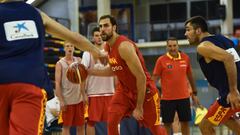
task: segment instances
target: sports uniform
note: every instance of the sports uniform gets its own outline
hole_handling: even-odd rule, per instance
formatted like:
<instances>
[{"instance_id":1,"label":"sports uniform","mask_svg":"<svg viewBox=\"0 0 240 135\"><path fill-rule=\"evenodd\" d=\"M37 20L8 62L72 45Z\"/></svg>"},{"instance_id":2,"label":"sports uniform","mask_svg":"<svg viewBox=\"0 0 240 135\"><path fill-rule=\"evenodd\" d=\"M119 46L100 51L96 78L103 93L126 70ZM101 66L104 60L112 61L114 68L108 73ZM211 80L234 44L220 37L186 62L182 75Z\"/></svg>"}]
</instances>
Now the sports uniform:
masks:
<instances>
[{"instance_id":1,"label":"sports uniform","mask_svg":"<svg viewBox=\"0 0 240 135\"><path fill-rule=\"evenodd\" d=\"M111 50L109 46L106 47L109 54L109 61L111 68L114 73L118 78L118 82L116 90L109 107L108 112L109 112L108 119L108 133L111 135L118 135L117 127L119 123L122 118L131 115L136 106L137 98L137 92L136 79L128 67L125 61L121 57L118 51L118 48L121 42L128 41L132 43L136 49L136 52L141 63L143 69L145 73L147 81L146 86L147 90L146 91L145 100L143 106L144 113L143 115L144 119L139 122L149 129L155 134L161 134L163 131L160 126L160 115L159 96L158 91L154 83L150 78L150 74L147 71L146 67L145 67L143 58L140 52L137 48L135 44L124 36L118 36L114 44L112 45Z\"/></svg>"},{"instance_id":2,"label":"sports uniform","mask_svg":"<svg viewBox=\"0 0 240 135\"><path fill-rule=\"evenodd\" d=\"M58 61L61 65L62 69L61 75L61 91L63 96L64 102L66 106L66 110L62 112L63 124L63 126L82 126L84 123L84 105L82 101L82 97L80 93L80 85L78 84L74 84L69 81L66 76L67 69L69 66L66 60L65 61L65 57L63 58L62 58ZM77 62L78 61L77 57L73 57L73 62Z\"/></svg>"},{"instance_id":3,"label":"sports uniform","mask_svg":"<svg viewBox=\"0 0 240 135\"><path fill-rule=\"evenodd\" d=\"M226 72L225 67L223 63L216 60L212 60L210 63L206 63L203 57L199 54L198 55L198 61L203 72L209 83L218 90L219 94L219 98L217 100L208 110L208 112L206 116L205 116L209 121L215 125L219 125L219 124L224 122L230 118L235 113L240 111L240 109L234 109L234 110L230 108L230 104L227 103L227 96L229 92L229 88L228 79ZM215 36L210 36L203 38L201 42L206 41L212 42L215 45L233 54L234 50L232 41L228 39L221 35L213 35ZM237 82L240 82L240 66L239 57L236 52L236 56L234 56L237 69ZM240 83L238 83L238 91L240 88Z\"/></svg>"},{"instance_id":4,"label":"sports uniform","mask_svg":"<svg viewBox=\"0 0 240 135\"><path fill-rule=\"evenodd\" d=\"M189 101L190 94L187 77L187 74L192 71L191 70L190 60L188 56L184 53L182 52L178 52L178 58L176 58L172 57L168 52L164 55L159 57L156 63L153 74L159 76L160 76L161 80L162 96L161 94L161 114L163 122L164 123L172 123L174 119L175 111L178 113L179 119L181 121L190 121L191 119L190 99Z\"/></svg>"},{"instance_id":5,"label":"sports uniform","mask_svg":"<svg viewBox=\"0 0 240 135\"><path fill-rule=\"evenodd\" d=\"M86 92L89 98L88 115L88 124L94 126L95 122L107 122L107 110L113 94L114 94L115 89L114 86L114 77L102 77L89 75L86 81ZM88 68L92 68L99 69L106 67L98 60L94 60L93 56L88 52L84 52L83 54L82 61L81 61L84 66Z\"/></svg>"},{"instance_id":6,"label":"sports uniform","mask_svg":"<svg viewBox=\"0 0 240 135\"><path fill-rule=\"evenodd\" d=\"M1 108L0 115L1 120L0 125L1 134L7 135L9 134L14 135L29 134L34 135L41 134L43 130L45 106L47 98L51 98L54 97L51 84L47 75L46 69L44 66L43 49L45 33L41 15L34 7L21 1L16 2L8 2L0 4L0 33L0 72L0 104Z\"/></svg>"}]
</instances>

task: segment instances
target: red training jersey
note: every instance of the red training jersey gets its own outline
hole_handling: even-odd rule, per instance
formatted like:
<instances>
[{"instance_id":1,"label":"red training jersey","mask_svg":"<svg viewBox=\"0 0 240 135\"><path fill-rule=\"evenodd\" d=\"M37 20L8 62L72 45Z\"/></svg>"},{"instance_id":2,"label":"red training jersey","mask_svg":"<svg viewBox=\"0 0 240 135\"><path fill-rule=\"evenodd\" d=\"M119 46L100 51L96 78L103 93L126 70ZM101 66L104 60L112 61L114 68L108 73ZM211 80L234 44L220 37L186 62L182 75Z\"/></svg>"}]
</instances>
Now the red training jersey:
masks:
<instances>
[{"instance_id":1,"label":"red training jersey","mask_svg":"<svg viewBox=\"0 0 240 135\"><path fill-rule=\"evenodd\" d=\"M118 48L119 46L123 41L127 41L132 43L136 49L136 52L141 63L141 64L146 76L146 88L152 92L154 94L157 89L153 80L151 80L151 77L145 66L144 60L143 57L138 48L137 48L135 43L124 36L119 36L116 40L111 49L109 45L106 46L106 50L108 51L109 55L109 61L111 68L114 73L118 78L119 81L118 82L116 92L124 92L128 97L132 98L136 98L137 90L136 79L128 67L126 63L121 57L118 51Z\"/></svg>"}]
</instances>

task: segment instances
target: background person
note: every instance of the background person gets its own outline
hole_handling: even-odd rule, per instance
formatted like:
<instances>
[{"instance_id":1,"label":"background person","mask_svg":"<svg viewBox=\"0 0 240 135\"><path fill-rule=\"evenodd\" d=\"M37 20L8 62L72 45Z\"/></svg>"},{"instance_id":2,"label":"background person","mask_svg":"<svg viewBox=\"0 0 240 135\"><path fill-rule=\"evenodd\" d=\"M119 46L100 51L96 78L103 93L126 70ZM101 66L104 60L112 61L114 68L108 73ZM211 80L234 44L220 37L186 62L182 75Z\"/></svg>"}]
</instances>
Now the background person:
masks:
<instances>
[{"instance_id":1,"label":"background person","mask_svg":"<svg viewBox=\"0 0 240 135\"><path fill-rule=\"evenodd\" d=\"M69 81L66 76L66 73L69 66L74 62L81 62L81 58L73 56L74 51L74 47L71 43L67 42L66 41L64 47L65 53L65 57L62 58L57 62L55 70L55 74L56 94L59 99L62 113L63 125L63 130L62 134L65 135L69 135L71 126L76 126L77 128L77 134L84 134L84 105L83 100L85 96L85 93L80 88L80 84L74 84Z\"/></svg>"},{"instance_id":2,"label":"background person","mask_svg":"<svg viewBox=\"0 0 240 135\"><path fill-rule=\"evenodd\" d=\"M95 126L97 122L107 122L107 112L109 104L114 93L115 89L114 77L113 76L107 77L102 77L89 75L85 83L82 83L82 87L83 89L84 87L88 97L88 108L87 129L87 135L95 135L95 130L94 126ZM98 69L100 70L105 67L110 65L106 65L99 60L100 59L96 59L88 52L84 52L82 58L82 62L81 62L87 69L92 68ZM105 43L102 40L99 29L98 27L95 27L92 31L93 42L96 47L101 50L104 51L104 47Z\"/></svg>"},{"instance_id":3,"label":"background person","mask_svg":"<svg viewBox=\"0 0 240 135\"><path fill-rule=\"evenodd\" d=\"M164 55L159 57L156 62L154 69L152 79L157 80L160 76L162 94L161 97L161 114L162 120L167 131L169 135L171 134L172 124L176 114L178 117L180 122L181 128L181 132L185 135L189 135L190 133L189 121L191 121L190 95L188 84L189 82L193 91L192 98L195 104L200 105L197 96L197 91L194 80L192 74L192 70L189 57L184 53L179 51L179 47L177 39L175 37L171 37L165 42L167 43L166 47L167 53Z\"/></svg>"}]
</instances>

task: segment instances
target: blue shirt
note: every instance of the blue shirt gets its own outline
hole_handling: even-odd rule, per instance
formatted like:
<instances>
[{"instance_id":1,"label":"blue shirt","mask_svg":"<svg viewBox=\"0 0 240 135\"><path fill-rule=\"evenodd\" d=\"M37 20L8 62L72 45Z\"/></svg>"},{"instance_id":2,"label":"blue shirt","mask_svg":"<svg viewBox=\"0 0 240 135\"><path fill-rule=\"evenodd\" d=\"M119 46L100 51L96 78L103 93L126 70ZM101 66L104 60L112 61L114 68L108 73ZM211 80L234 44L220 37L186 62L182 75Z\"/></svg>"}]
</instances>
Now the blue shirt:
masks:
<instances>
[{"instance_id":1,"label":"blue shirt","mask_svg":"<svg viewBox=\"0 0 240 135\"><path fill-rule=\"evenodd\" d=\"M204 57L199 54L198 55L198 61L203 72L209 83L218 90L219 94L220 97L218 101L221 105L225 106L229 106L229 104L227 104L226 99L229 92L229 88L228 79L224 63L216 60L212 60L210 63L206 63ZM225 50L229 49L230 48L234 48L232 41L225 37L221 35L213 35L215 36L210 36L203 38L201 42L206 41L212 42L215 45ZM237 70L237 81L240 82L240 62L236 62ZM239 86L240 86L238 82L238 89L240 88Z\"/></svg>"},{"instance_id":2,"label":"blue shirt","mask_svg":"<svg viewBox=\"0 0 240 135\"><path fill-rule=\"evenodd\" d=\"M35 85L46 90L48 94L48 98L53 97L53 93L51 84L49 79L47 75L46 67L44 65L44 60L43 47L45 40L45 31L42 19L40 14L35 8L30 5L23 2L10 2L6 3L1 3L0 6L0 40L0 84L12 83L16 83L18 82L23 83L27 83Z\"/></svg>"}]
</instances>

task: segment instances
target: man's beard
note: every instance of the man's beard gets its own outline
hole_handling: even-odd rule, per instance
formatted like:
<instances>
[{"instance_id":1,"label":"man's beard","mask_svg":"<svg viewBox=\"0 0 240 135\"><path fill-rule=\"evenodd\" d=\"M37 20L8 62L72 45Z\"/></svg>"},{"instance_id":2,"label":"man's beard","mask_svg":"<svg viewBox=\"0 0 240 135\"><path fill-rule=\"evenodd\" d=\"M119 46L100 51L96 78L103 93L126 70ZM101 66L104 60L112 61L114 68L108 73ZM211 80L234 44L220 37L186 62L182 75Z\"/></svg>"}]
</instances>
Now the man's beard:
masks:
<instances>
[{"instance_id":1,"label":"man's beard","mask_svg":"<svg viewBox=\"0 0 240 135\"><path fill-rule=\"evenodd\" d=\"M111 39L113 35L112 32L110 35L104 34L105 35L101 35L103 41L107 41Z\"/></svg>"},{"instance_id":2,"label":"man's beard","mask_svg":"<svg viewBox=\"0 0 240 135\"><path fill-rule=\"evenodd\" d=\"M196 37L193 41L189 42L191 46L192 45L198 45L200 42L201 41L197 38Z\"/></svg>"}]
</instances>

